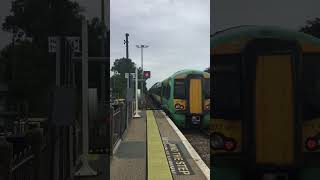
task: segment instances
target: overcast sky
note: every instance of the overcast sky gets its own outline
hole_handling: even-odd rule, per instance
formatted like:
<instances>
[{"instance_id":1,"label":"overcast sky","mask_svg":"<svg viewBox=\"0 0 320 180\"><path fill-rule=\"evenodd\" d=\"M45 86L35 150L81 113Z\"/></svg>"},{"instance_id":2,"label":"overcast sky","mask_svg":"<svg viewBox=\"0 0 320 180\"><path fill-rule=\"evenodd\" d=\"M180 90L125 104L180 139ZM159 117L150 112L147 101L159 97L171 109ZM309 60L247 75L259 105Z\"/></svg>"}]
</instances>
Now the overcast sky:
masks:
<instances>
[{"instance_id":1,"label":"overcast sky","mask_svg":"<svg viewBox=\"0 0 320 180\"><path fill-rule=\"evenodd\" d=\"M211 29L211 33L220 30L230 27L234 26L243 25L268 25L279 26L290 29L297 30L302 26L305 25L306 20L310 19L314 19L316 17L320 17L320 13L319 9L320 1L318 0L265 0L261 1L253 0L212 0L211 3Z\"/></svg>"},{"instance_id":2,"label":"overcast sky","mask_svg":"<svg viewBox=\"0 0 320 180\"><path fill-rule=\"evenodd\" d=\"M111 67L115 59L127 56L124 43L125 33L129 33L129 58L133 60L138 66L141 66L141 54L140 49L136 48L136 44L145 44L151 47L144 49L144 62L143 64L144 70L151 70L151 78L147 80L147 87L149 88L155 83L163 80L177 71L184 69L192 69L203 70L210 66L209 52L210 20L210 0L134 0L111 0L110 4L111 52Z\"/></svg>"},{"instance_id":3,"label":"overcast sky","mask_svg":"<svg viewBox=\"0 0 320 180\"><path fill-rule=\"evenodd\" d=\"M166 0L110 0L111 6L110 14L111 32L111 66L115 58L125 57L125 48L123 41L125 38L125 33L130 33L129 42L130 47L128 56L140 66L140 51L134 46L137 44L146 44L151 46L145 50L144 57L144 70L151 70L152 78L146 81L149 88L153 83L161 80L178 70L186 68L192 68L202 70L209 66L209 22L211 22L211 32L234 26L246 24L267 25L273 25L280 26L292 29L297 29L305 24L306 20L320 17L319 5L320 1L316 0L266 0L262 1L252 0L211 0ZM80 3L86 10L85 15L90 19L95 16L100 16L100 4L101 0L74 0ZM2 26L4 18L9 14L11 0L0 0L0 22ZM11 35L0 30L0 49L10 42ZM108 7L106 7L106 14L108 14ZM211 19L208 11L211 10Z\"/></svg>"}]
</instances>

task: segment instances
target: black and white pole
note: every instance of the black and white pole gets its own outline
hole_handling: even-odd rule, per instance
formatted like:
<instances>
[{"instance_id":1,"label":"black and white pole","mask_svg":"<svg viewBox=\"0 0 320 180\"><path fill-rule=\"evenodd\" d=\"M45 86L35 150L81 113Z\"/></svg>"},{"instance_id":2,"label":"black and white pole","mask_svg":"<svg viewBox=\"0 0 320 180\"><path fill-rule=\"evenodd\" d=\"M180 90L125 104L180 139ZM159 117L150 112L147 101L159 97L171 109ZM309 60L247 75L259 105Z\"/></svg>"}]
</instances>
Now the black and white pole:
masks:
<instances>
[{"instance_id":1,"label":"black and white pole","mask_svg":"<svg viewBox=\"0 0 320 180\"><path fill-rule=\"evenodd\" d=\"M89 150L88 143L88 125L89 127L88 120L88 29L87 20L83 18L82 23L82 117L83 143L82 142L83 153L81 158L82 164L81 168L77 171L75 175L78 176L96 176L97 172L92 169L89 164L88 159L88 148Z\"/></svg>"},{"instance_id":2,"label":"black and white pole","mask_svg":"<svg viewBox=\"0 0 320 180\"><path fill-rule=\"evenodd\" d=\"M141 116L137 113L139 112L138 109L138 71L136 66L135 71L135 107L136 107L134 116L132 117L136 118L140 118Z\"/></svg>"},{"instance_id":3,"label":"black and white pole","mask_svg":"<svg viewBox=\"0 0 320 180\"><path fill-rule=\"evenodd\" d=\"M128 50L129 41L128 40L129 34L127 33L125 34L126 38L124 41L124 43L126 46L126 58L128 61L129 57L129 48ZM130 74L128 73L129 74L127 78L127 92L129 90L130 80Z\"/></svg>"}]
</instances>

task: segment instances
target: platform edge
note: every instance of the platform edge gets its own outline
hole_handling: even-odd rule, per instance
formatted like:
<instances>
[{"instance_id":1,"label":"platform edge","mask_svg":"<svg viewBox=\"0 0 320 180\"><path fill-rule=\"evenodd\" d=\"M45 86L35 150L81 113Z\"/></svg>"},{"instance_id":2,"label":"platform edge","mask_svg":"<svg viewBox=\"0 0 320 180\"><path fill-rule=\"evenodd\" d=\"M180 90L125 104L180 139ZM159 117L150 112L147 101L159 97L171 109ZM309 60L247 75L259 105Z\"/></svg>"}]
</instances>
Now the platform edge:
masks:
<instances>
[{"instance_id":1,"label":"platform edge","mask_svg":"<svg viewBox=\"0 0 320 180\"><path fill-rule=\"evenodd\" d=\"M165 117L176 133L179 137L186 148L190 155L194 160L207 179L208 180L210 180L210 170L206 164L203 161L199 155L192 146L189 142L177 127L169 117L161 110L161 112Z\"/></svg>"}]
</instances>

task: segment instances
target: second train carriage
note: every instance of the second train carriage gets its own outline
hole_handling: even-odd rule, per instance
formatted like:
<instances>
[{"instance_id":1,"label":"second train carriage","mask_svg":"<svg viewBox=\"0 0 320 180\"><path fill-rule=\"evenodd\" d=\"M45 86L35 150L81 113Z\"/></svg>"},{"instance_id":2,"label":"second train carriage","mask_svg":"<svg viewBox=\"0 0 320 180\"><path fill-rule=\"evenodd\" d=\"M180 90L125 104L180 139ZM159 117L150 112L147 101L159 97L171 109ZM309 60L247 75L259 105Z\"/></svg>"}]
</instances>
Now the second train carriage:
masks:
<instances>
[{"instance_id":1,"label":"second train carriage","mask_svg":"<svg viewBox=\"0 0 320 180\"><path fill-rule=\"evenodd\" d=\"M212 152L211 157L213 170L211 176L214 179L242 180L249 179L283 179L314 180L320 178L320 40L304 33L291 31L275 27L253 26L243 26L229 29L214 35L211 39L211 60L214 69L213 90L212 133L211 140Z\"/></svg>"},{"instance_id":2,"label":"second train carriage","mask_svg":"<svg viewBox=\"0 0 320 180\"><path fill-rule=\"evenodd\" d=\"M183 70L177 72L171 76L161 82L157 83L150 88L149 92L155 101L160 104L163 109L169 114L177 126L183 128L187 127L191 127L197 125L203 128L207 128L210 120L210 74L206 72L195 70Z\"/></svg>"}]
</instances>

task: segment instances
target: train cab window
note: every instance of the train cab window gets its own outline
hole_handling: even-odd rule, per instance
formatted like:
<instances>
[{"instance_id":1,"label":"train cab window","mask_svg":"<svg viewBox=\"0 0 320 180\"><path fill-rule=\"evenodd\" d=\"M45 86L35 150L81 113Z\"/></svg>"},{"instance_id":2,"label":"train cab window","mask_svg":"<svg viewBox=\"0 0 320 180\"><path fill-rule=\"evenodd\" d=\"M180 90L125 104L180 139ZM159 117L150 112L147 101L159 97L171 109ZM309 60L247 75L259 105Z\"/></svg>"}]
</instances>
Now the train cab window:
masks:
<instances>
[{"instance_id":1,"label":"train cab window","mask_svg":"<svg viewBox=\"0 0 320 180\"><path fill-rule=\"evenodd\" d=\"M203 88L204 96L205 99L210 99L210 79L204 79L203 83L204 82Z\"/></svg>"},{"instance_id":2,"label":"train cab window","mask_svg":"<svg viewBox=\"0 0 320 180\"><path fill-rule=\"evenodd\" d=\"M161 87L157 87L155 90L155 93L159 96L161 96Z\"/></svg>"},{"instance_id":3,"label":"train cab window","mask_svg":"<svg viewBox=\"0 0 320 180\"><path fill-rule=\"evenodd\" d=\"M185 81L183 80L175 80L174 85L174 98L177 99L185 99L186 94Z\"/></svg>"},{"instance_id":4,"label":"train cab window","mask_svg":"<svg viewBox=\"0 0 320 180\"><path fill-rule=\"evenodd\" d=\"M239 120L241 115L241 104L240 100L241 90L241 72L240 55L221 55L217 56L211 57L213 63L214 73L212 80L213 80L213 90L212 94L213 104L213 115L217 118L221 118L231 120Z\"/></svg>"},{"instance_id":5,"label":"train cab window","mask_svg":"<svg viewBox=\"0 0 320 180\"><path fill-rule=\"evenodd\" d=\"M166 89L167 85L164 84L162 87L162 96L165 97L166 97Z\"/></svg>"},{"instance_id":6,"label":"train cab window","mask_svg":"<svg viewBox=\"0 0 320 180\"><path fill-rule=\"evenodd\" d=\"M166 88L166 97L165 95L166 99L168 99L170 98L170 84L168 84Z\"/></svg>"},{"instance_id":7,"label":"train cab window","mask_svg":"<svg viewBox=\"0 0 320 180\"><path fill-rule=\"evenodd\" d=\"M320 116L320 54L318 55L304 55L303 62L302 84L303 90L303 119L306 120L310 120Z\"/></svg>"}]
</instances>

